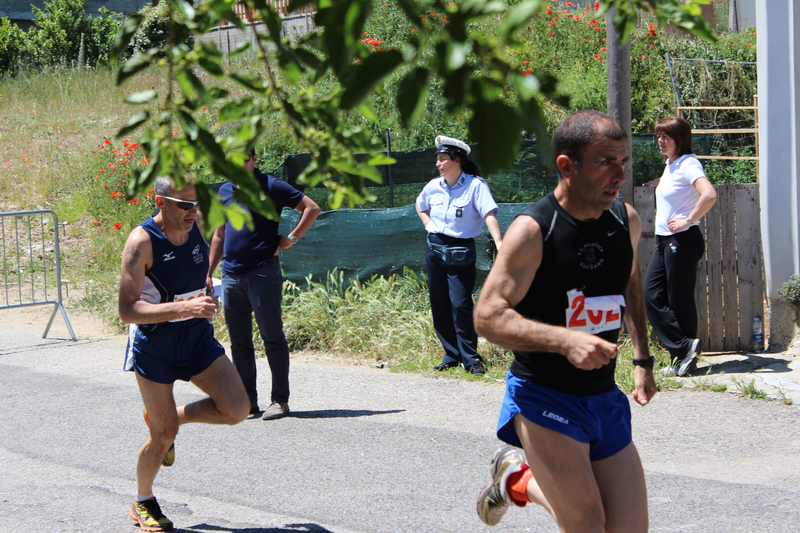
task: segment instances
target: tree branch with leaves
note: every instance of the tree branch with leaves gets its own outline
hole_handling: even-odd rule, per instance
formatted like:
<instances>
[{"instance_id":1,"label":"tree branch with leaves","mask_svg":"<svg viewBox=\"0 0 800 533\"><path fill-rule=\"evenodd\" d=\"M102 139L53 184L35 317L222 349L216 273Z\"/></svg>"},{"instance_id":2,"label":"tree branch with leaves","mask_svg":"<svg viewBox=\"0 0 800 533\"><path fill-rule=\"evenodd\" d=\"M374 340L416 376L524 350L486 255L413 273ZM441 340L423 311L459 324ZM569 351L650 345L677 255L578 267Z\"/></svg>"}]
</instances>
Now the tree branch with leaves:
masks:
<instances>
[{"instance_id":1,"label":"tree branch with leaves","mask_svg":"<svg viewBox=\"0 0 800 533\"><path fill-rule=\"evenodd\" d=\"M546 72L522 73L502 56L503 47L518 45L516 36L547 3L541 0L523 0L510 5L494 0L463 0L455 3L436 0L396 0L413 31L395 48L372 53L361 40L365 24L373 15L373 0L293 0L290 10L313 4L316 30L291 43L282 37L282 18L267 0L245 0L245 4L257 13L267 30L256 34L255 50L265 72L238 70L213 43L199 38L223 22L245 31L246 25L233 10L233 0L162 0L161 7L169 21L169 37L165 45L138 52L125 59L116 77L119 86L149 68L163 69L167 88L161 95L154 89L130 95L125 101L158 110L135 113L116 135L120 138L141 130L139 141L150 161L129 180L128 195L149 189L158 176L169 175L182 187L186 174L211 174L239 185L237 201L274 219L279 216L253 177L244 169L245 151L256 145L265 128L266 118L278 113L312 160L298 179L307 186L326 185L330 204L335 208L345 204L353 206L369 200L365 181L382 182L377 167L395 162L383 153L381 143L359 126L344 126L343 114L357 112L369 120L376 119L368 98L391 74L400 76L395 102L402 127L410 127L421 114L431 79L441 79L441 95L447 112L453 115L469 111L469 139L481 147L476 160L486 174L512 166L524 134L547 140L541 105L543 98L566 106L569 98L560 92L557 79ZM662 27L667 21L709 39L714 37L698 6L709 0L607 0L596 3L597 17L614 8L614 25L623 40L633 31L639 11L654 11ZM195 185L208 232L225 222L226 215L237 227L248 222L248 215L241 210L226 210L202 181ZM143 19L135 13L124 22L111 54L114 61L122 58ZM236 125L217 136L196 118L204 107L219 106L219 121ZM491 16L499 23L493 36L470 31L470 24ZM423 15L432 11L446 14L446 22L435 24ZM230 53L229 59L252 50L248 41ZM222 81L240 86L245 95L233 96ZM204 83L193 70L199 65L213 80ZM549 142L539 142L540 149L549 151ZM337 83L322 86L333 75Z\"/></svg>"}]
</instances>

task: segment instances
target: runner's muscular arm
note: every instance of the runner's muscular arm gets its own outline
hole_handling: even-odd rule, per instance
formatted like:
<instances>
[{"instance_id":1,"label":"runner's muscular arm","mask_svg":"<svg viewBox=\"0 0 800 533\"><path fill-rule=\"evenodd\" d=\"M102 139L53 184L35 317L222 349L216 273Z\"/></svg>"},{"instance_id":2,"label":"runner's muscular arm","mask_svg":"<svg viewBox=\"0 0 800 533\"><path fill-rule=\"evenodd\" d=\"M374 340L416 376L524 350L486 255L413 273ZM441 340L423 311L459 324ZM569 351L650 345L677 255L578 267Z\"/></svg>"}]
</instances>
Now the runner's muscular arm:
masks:
<instances>
[{"instance_id":1,"label":"runner's muscular arm","mask_svg":"<svg viewBox=\"0 0 800 533\"><path fill-rule=\"evenodd\" d=\"M637 213L631 205L626 204L629 223L629 231L633 253L632 269L625 296L626 304L626 311L624 317L625 324L632 341L634 349L634 359L646 359L650 357L648 341L642 281L638 263L638 246L641 230L641 223ZM653 369L640 366L634 366L634 384L633 399L641 405L646 405L657 391L653 374Z\"/></svg>"},{"instance_id":2,"label":"runner's muscular arm","mask_svg":"<svg viewBox=\"0 0 800 533\"><path fill-rule=\"evenodd\" d=\"M218 304L210 297L204 296L181 302L171 302L154 304L140 299L144 283L145 273L153 261L152 247L150 239L145 230L137 226L128 237L123 251L122 262L122 270L120 279L118 308L120 317L124 323L147 324L163 322L180 318L187 316L211 319L218 308Z\"/></svg>"},{"instance_id":3,"label":"runner's muscular arm","mask_svg":"<svg viewBox=\"0 0 800 533\"><path fill-rule=\"evenodd\" d=\"M542 259L543 239L540 226L531 216L521 216L516 218L509 228L503 240L503 245L484 285L475 308L474 322L477 332L491 342L512 350L553 352L563 354L574 366L585 370L596 369L606 364L616 356L616 345L589 333L546 324L523 317L514 308L528 292Z\"/></svg>"}]
</instances>

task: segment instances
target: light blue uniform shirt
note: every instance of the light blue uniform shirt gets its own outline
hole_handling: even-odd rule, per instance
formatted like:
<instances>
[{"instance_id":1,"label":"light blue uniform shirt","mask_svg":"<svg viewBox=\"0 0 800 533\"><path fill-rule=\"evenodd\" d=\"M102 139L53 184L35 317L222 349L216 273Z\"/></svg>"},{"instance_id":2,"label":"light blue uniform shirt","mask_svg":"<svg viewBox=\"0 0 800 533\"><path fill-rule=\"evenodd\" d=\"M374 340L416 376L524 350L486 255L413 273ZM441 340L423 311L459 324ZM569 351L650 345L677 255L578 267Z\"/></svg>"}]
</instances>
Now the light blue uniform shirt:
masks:
<instances>
[{"instance_id":1,"label":"light blue uniform shirt","mask_svg":"<svg viewBox=\"0 0 800 533\"><path fill-rule=\"evenodd\" d=\"M431 222L425 228L428 233L438 233L458 238L473 238L479 235L482 230L485 216L492 213L496 214L498 207L492 197L486 181L482 178L462 172L461 176L454 187L449 188L444 177L439 177L432 180L425 186L415 202L420 211L430 211Z\"/></svg>"}]
</instances>

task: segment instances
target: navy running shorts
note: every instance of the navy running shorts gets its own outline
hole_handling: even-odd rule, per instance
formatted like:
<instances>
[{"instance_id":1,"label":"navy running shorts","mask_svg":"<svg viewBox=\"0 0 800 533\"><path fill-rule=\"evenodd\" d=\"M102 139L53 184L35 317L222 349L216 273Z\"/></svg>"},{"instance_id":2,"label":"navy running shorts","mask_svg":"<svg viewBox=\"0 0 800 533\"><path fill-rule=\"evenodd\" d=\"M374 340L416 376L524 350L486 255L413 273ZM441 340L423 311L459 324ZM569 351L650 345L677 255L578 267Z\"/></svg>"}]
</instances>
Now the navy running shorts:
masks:
<instances>
[{"instance_id":1,"label":"navy running shorts","mask_svg":"<svg viewBox=\"0 0 800 533\"><path fill-rule=\"evenodd\" d=\"M191 328L174 332L158 332L146 333L133 326L129 335L128 350L126 357L125 370L134 370L144 378L158 383L169 384L179 380L187 381L206 370L218 357L225 355L225 351L221 344L214 338L213 326L206 319Z\"/></svg>"},{"instance_id":2,"label":"navy running shorts","mask_svg":"<svg viewBox=\"0 0 800 533\"><path fill-rule=\"evenodd\" d=\"M603 394L588 396L578 396L559 392L517 377L508 371L506 378L506 391L497 426L498 439L518 447L522 446L513 424L514 417L518 413L533 423L568 436L576 440L590 445L590 461L598 461L614 455L622 450L632 441L631 414L628 398L615 386L609 391Z\"/></svg>"}]
</instances>

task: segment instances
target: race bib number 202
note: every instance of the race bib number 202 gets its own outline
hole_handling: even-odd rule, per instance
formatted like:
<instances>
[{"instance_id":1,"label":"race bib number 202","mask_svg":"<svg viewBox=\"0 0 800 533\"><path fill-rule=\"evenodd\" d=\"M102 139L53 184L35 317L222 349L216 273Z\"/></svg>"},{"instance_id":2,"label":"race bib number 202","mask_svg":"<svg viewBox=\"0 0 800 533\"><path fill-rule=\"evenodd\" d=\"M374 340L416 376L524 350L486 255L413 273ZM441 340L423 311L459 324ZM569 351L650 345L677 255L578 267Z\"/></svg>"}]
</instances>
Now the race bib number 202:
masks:
<instances>
[{"instance_id":1,"label":"race bib number 202","mask_svg":"<svg viewBox=\"0 0 800 533\"><path fill-rule=\"evenodd\" d=\"M625 306L624 295L614 295L595 297L586 297L580 290L574 289L567 293L569 306L566 311L566 324L567 328L594 334L621 328L621 307Z\"/></svg>"}]
</instances>

